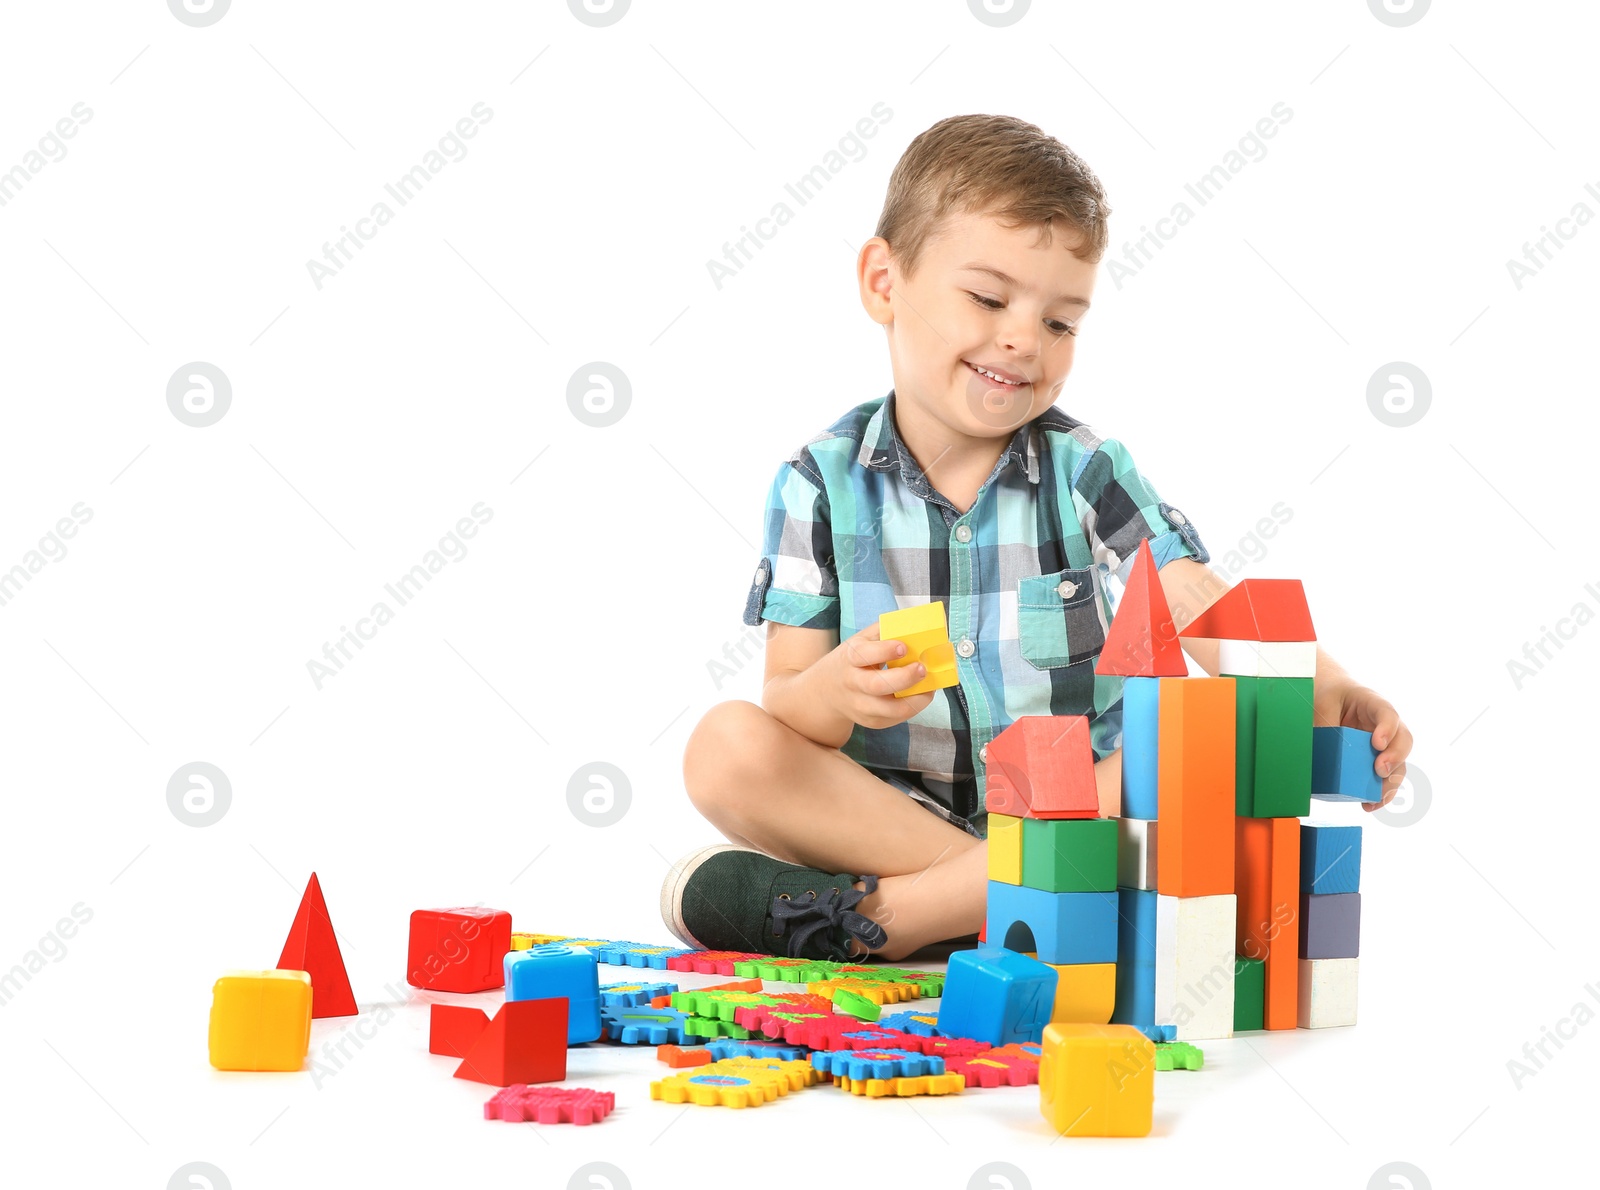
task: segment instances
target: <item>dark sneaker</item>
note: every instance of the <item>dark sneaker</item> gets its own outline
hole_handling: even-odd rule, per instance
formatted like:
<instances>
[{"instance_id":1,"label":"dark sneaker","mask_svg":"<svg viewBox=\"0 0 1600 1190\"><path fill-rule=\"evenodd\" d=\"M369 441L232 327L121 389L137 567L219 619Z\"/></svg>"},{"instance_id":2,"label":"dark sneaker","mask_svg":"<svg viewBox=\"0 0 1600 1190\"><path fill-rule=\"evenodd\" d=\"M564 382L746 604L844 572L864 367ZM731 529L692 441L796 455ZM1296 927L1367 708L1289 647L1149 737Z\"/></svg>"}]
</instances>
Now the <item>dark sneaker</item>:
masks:
<instances>
[{"instance_id":1,"label":"dark sneaker","mask_svg":"<svg viewBox=\"0 0 1600 1190\"><path fill-rule=\"evenodd\" d=\"M725 844L704 848L680 859L669 871L661 891L661 912L666 925L684 945L711 950L731 950L805 958L847 961L861 957L849 953L852 938L871 951L885 946L888 937L881 926L853 908L877 886L877 876L861 875L864 891L852 887L859 877L791 865L759 852Z\"/></svg>"}]
</instances>

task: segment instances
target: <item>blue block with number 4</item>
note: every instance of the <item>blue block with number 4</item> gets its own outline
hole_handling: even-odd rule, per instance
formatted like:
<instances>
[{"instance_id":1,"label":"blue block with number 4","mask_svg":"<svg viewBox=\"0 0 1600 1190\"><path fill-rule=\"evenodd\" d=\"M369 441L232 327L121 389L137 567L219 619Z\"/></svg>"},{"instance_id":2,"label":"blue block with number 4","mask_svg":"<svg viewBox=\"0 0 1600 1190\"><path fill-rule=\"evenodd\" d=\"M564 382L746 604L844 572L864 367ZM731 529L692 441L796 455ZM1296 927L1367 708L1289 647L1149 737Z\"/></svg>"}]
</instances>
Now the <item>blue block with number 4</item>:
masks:
<instances>
[{"instance_id":1,"label":"blue block with number 4","mask_svg":"<svg viewBox=\"0 0 1600 1190\"><path fill-rule=\"evenodd\" d=\"M972 1038L998 1046L1017 1042L1041 1042L1044 1026L1049 1023L1056 994L1057 973L1049 966L1026 955L997 946L987 946L951 954L937 1023L941 1032L951 1036Z\"/></svg>"},{"instance_id":2,"label":"blue block with number 4","mask_svg":"<svg viewBox=\"0 0 1600 1190\"><path fill-rule=\"evenodd\" d=\"M597 959L586 950L555 943L534 946L526 950L508 952L504 959L505 998L507 1002L535 999L564 998L568 1000L568 1046L597 1040L602 1032Z\"/></svg>"}]
</instances>

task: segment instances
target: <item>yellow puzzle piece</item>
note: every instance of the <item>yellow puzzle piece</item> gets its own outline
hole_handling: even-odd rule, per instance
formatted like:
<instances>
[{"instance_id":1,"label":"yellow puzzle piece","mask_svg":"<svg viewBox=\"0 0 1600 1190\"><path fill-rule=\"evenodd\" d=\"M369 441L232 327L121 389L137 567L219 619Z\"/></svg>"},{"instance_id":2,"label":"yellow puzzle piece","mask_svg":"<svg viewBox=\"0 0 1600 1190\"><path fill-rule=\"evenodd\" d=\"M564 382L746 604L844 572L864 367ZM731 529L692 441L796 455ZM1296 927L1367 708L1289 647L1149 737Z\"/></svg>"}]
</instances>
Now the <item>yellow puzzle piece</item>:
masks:
<instances>
[{"instance_id":1,"label":"yellow puzzle piece","mask_svg":"<svg viewBox=\"0 0 1600 1190\"><path fill-rule=\"evenodd\" d=\"M812 1076L798 1067L810 1069L809 1063L797 1061L769 1062L763 1059L728 1058L650 1083L650 1098L668 1102L737 1108L759 1106L807 1085Z\"/></svg>"},{"instance_id":2,"label":"yellow puzzle piece","mask_svg":"<svg viewBox=\"0 0 1600 1190\"><path fill-rule=\"evenodd\" d=\"M229 971L215 982L209 1022L208 1046L210 1065L220 1070L253 1071L299 1071L308 1051L312 1013L312 989L310 975L304 971L285 970Z\"/></svg>"},{"instance_id":3,"label":"yellow puzzle piece","mask_svg":"<svg viewBox=\"0 0 1600 1190\"><path fill-rule=\"evenodd\" d=\"M943 1074L885 1079L851 1079L845 1076L838 1076L835 1081L840 1088L855 1095L874 1098L881 1097L906 1097L960 1093L965 1087L964 1075L947 1073Z\"/></svg>"},{"instance_id":4,"label":"yellow puzzle piece","mask_svg":"<svg viewBox=\"0 0 1600 1190\"><path fill-rule=\"evenodd\" d=\"M958 685L955 649L949 640L944 604L940 600L884 613L879 618L879 640L899 640L908 647L905 656L888 662L888 668L899 668L920 660L928 670L925 678L906 690L897 692L895 697L903 697Z\"/></svg>"}]
</instances>

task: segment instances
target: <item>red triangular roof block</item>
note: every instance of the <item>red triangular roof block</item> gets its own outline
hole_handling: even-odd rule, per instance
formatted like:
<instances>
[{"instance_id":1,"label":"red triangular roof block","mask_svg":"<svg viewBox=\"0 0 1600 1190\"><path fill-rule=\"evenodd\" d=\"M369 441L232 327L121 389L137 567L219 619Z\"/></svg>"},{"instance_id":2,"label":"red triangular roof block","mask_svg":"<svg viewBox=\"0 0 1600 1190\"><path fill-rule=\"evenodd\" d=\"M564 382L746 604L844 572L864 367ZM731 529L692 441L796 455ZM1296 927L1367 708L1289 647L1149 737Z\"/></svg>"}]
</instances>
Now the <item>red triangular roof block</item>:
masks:
<instances>
[{"instance_id":1,"label":"red triangular roof block","mask_svg":"<svg viewBox=\"0 0 1600 1190\"><path fill-rule=\"evenodd\" d=\"M1085 716L1021 716L987 745L985 810L1020 817L1045 818L1092 818L1100 815L1088 721Z\"/></svg>"},{"instance_id":2,"label":"red triangular roof block","mask_svg":"<svg viewBox=\"0 0 1600 1190\"><path fill-rule=\"evenodd\" d=\"M453 1076L502 1087L520 1083L526 1084L558 1081L566 1078L568 1001L565 997L505 1002L473 1044Z\"/></svg>"},{"instance_id":3,"label":"red triangular roof block","mask_svg":"<svg viewBox=\"0 0 1600 1190\"><path fill-rule=\"evenodd\" d=\"M322 1018L357 1015L358 1010L317 876L313 872L305 890L290 932L277 964L278 969L307 971L311 978L313 1005L312 1018Z\"/></svg>"},{"instance_id":4,"label":"red triangular roof block","mask_svg":"<svg viewBox=\"0 0 1600 1190\"><path fill-rule=\"evenodd\" d=\"M1255 579L1244 580L1225 594L1180 632L1179 636L1266 642L1308 642L1316 639L1302 583L1296 579Z\"/></svg>"},{"instance_id":5,"label":"red triangular roof block","mask_svg":"<svg viewBox=\"0 0 1600 1190\"><path fill-rule=\"evenodd\" d=\"M1107 632L1105 642L1095 669L1095 674L1131 677L1185 677L1188 669L1147 539L1139 544L1133 568Z\"/></svg>"}]
</instances>

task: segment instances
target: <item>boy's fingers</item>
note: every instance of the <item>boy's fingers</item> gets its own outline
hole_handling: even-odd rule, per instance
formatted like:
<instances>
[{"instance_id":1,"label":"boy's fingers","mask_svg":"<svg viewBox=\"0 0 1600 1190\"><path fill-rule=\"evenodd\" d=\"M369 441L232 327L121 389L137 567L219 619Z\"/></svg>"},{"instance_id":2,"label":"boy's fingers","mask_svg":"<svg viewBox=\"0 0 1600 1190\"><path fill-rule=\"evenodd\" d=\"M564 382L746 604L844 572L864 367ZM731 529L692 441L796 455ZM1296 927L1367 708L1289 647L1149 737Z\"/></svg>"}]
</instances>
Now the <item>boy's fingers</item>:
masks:
<instances>
[{"instance_id":1,"label":"boy's fingers","mask_svg":"<svg viewBox=\"0 0 1600 1190\"><path fill-rule=\"evenodd\" d=\"M900 667L881 669L868 669L861 671L861 689L870 694L888 696L915 685L927 675L920 662Z\"/></svg>"},{"instance_id":2,"label":"boy's fingers","mask_svg":"<svg viewBox=\"0 0 1600 1190\"><path fill-rule=\"evenodd\" d=\"M1405 763L1401 762L1389 774L1385 779L1381 792L1381 800L1376 803L1365 803L1362 808L1369 813L1389 804L1394 798L1405 777L1406 769Z\"/></svg>"},{"instance_id":3,"label":"boy's fingers","mask_svg":"<svg viewBox=\"0 0 1600 1190\"><path fill-rule=\"evenodd\" d=\"M858 667L877 666L904 654L905 647L903 642L895 640L883 641L879 639L877 623L873 623L847 640L844 646L844 655L849 664Z\"/></svg>"},{"instance_id":4,"label":"boy's fingers","mask_svg":"<svg viewBox=\"0 0 1600 1190\"><path fill-rule=\"evenodd\" d=\"M1396 715L1395 724L1388 746L1375 757L1374 764L1376 772L1387 779L1397 770L1403 775L1405 760L1411 750L1412 738L1410 731L1404 725L1400 724ZM1376 745L1377 734L1374 732L1374 744Z\"/></svg>"}]
</instances>

